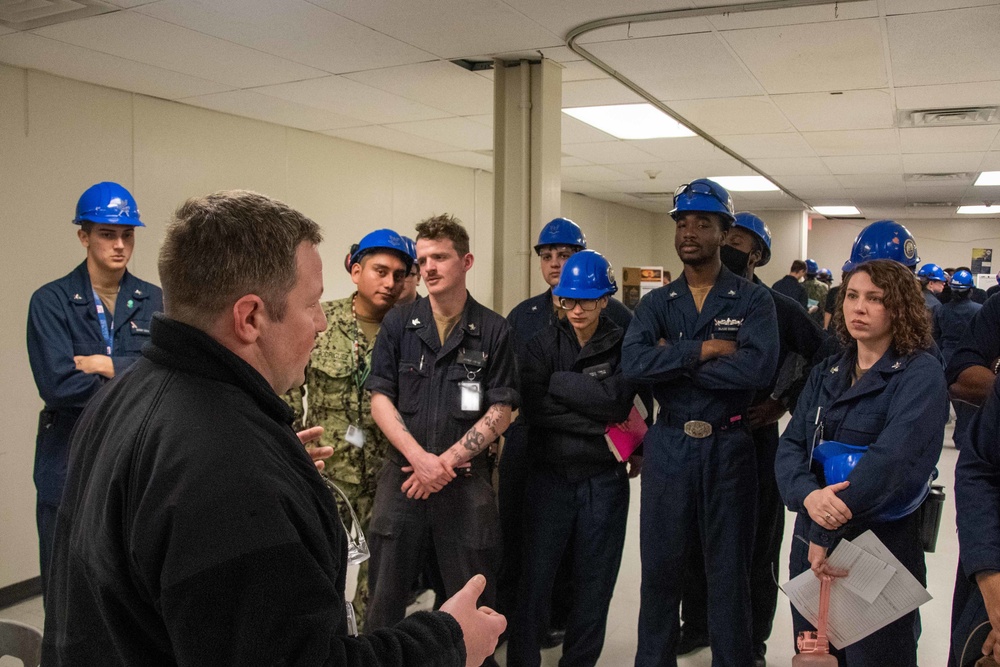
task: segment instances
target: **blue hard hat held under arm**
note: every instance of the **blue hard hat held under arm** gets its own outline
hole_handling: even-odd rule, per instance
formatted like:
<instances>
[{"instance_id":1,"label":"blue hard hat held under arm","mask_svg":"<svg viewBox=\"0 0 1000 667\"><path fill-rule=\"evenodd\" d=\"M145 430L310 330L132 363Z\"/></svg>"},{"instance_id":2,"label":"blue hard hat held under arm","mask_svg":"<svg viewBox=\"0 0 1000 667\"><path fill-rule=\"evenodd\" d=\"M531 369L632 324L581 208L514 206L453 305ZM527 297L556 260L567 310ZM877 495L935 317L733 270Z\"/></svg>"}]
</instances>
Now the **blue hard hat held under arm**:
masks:
<instances>
[{"instance_id":1,"label":"blue hard hat held under arm","mask_svg":"<svg viewBox=\"0 0 1000 667\"><path fill-rule=\"evenodd\" d=\"M614 294L618 290L611 263L599 253L592 250L583 250L573 255L564 263L558 285L553 288L553 294L558 297L565 298L591 300Z\"/></svg>"}]
</instances>

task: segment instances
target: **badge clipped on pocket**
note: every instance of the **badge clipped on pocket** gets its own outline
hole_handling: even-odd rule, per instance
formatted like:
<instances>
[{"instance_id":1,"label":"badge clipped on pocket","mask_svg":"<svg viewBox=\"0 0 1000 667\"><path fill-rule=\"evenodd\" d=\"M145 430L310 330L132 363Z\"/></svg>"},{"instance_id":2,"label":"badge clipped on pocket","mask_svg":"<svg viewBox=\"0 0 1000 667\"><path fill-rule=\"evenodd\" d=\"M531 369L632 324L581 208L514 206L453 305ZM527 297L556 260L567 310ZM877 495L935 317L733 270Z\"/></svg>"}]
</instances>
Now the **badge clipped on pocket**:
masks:
<instances>
[{"instance_id":1,"label":"badge clipped on pocket","mask_svg":"<svg viewBox=\"0 0 1000 667\"><path fill-rule=\"evenodd\" d=\"M345 431L345 441L357 448L363 448L365 440L364 432L353 424L350 424Z\"/></svg>"},{"instance_id":2,"label":"badge clipped on pocket","mask_svg":"<svg viewBox=\"0 0 1000 667\"><path fill-rule=\"evenodd\" d=\"M482 396L481 383L477 381L464 381L459 383L460 391L460 402L462 411L473 412L480 412L482 403Z\"/></svg>"}]
</instances>

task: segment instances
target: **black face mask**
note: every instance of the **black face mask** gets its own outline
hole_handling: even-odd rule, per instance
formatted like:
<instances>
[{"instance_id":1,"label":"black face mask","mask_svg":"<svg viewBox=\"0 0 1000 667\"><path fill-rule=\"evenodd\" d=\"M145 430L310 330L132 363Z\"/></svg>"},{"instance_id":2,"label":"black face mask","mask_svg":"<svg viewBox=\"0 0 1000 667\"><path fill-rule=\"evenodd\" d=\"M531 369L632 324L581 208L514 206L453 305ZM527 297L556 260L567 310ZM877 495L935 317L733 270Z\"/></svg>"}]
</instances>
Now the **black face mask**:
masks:
<instances>
[{"instance_id":1,"label":"black face mask","mask_svg":"<svg viewBox=\"0 0 1000 667\"><path fill-rule=\"evenodd\" d=\"M720 247L720 258L724 266L734 273L741 277L746 276L750 255L726 244Z\"/></svg>"}]
</instances>

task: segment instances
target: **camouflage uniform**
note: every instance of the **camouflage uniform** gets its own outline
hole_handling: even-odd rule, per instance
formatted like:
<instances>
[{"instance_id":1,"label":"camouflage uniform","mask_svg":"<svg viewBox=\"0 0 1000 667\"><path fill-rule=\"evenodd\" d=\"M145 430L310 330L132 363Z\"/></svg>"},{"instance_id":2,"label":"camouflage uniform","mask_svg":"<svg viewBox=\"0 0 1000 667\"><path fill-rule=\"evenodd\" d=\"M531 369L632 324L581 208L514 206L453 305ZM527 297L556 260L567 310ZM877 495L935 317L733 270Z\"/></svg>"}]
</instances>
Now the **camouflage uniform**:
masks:
<instances>
[{"instance_id":1,"label":"camouflage uniform","mask_svg":"<svg viewBox=\"0 0 1000 667\"><path fill-rule=\"evenodd\" d=\"M358 516L362 530L367 533L375 492L377 473L384 462L387 448L392 446L374 422L371 413L370 393L359 389L367 377L374 340L369 341L356 323L352 311L353 296L322 304L329 327L318 337L305 374L306 381L303 388L291 390L285 397L295 412L295 426L297 430L310 426L323 426L325 430L317 446L333 446L334 454L326 460L323 474L335 482L349 498ZM360 566L357 591L354 601L359 627L363 625L364 613L368 600L368 562ZM364 446L360 449L345 440L346 429L352 424L364 433ZM345 507L340 508L345 525L350 526L351 516Z\"/></svg>"},{"instance_id":2,"label":"camouflage uniform","mask_svg":"<svg viewBox=\"0 0 1000 667\"><path fill-rule=\"evenodd\" d=\"M812 319L818 323L820 327L823 327L824 314L824 310L829 287L820 281L815 277L803 281L802 285L806 292L809 300L818 302L818 308L816 313L808 313Z\"/></svg>"}]
</instances>

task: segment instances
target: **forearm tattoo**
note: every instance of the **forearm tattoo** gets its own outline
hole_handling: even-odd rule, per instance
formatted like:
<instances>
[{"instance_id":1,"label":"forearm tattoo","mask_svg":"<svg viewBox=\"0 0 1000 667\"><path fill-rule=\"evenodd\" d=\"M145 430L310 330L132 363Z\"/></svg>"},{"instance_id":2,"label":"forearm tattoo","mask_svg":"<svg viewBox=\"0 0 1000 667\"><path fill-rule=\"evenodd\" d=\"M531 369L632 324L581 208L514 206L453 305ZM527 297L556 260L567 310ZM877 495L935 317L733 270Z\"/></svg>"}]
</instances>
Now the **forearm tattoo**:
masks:
<instances>
[{"instance_id":1,"label":"forearm tattoo","mask_svg":"<svg viewBox=\"0 0 1000 667\"><path fill-rule=\"evenodd\" d=\"M473 426L465 435L463 439L463 445L467 451L479 453L485 446L486 444L486 439L485 435L481 433Z\"/></svg>"},{"instance_id":2,"label":"forearm tattoo","mask_svg":"<svg viewBox=\"0 0 1000 667\"><path fill-rule=\"evenodd\" d=\"M401 426L402 430L406 433L410 433L406 425L404 420L401 415L397 410L394 417Z\"/></svg>"}]
</instances>

